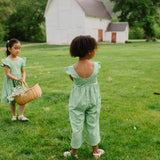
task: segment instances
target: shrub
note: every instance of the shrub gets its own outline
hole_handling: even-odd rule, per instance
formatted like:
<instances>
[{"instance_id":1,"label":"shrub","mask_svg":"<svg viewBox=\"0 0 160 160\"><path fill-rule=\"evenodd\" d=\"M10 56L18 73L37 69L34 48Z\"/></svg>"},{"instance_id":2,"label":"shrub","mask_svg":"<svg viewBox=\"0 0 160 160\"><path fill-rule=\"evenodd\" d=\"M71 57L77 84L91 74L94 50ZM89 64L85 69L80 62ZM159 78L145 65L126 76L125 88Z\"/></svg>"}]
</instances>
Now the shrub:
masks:
<instances>
[{"instance_id":1,"label":"shrub","mask_svg":"<svg viewBox=\"0 0 160 160\"><path fill-rule=\"evenodd\" d=\"M143 29L139 27L130 27L129 35L129 39L145 39L146 37Z\"/></svg>"},{"instance_id":2,"label":"shrub","mask_svg":"<svg viewBox=\"0 0 160 160\"><path fill-rule=\"evenodd\" d=\"M6 33L4 29L4 27L1 23L0 26L0 41L1 43L4 39L5 33Z\"/></svg>"}]
</instances>

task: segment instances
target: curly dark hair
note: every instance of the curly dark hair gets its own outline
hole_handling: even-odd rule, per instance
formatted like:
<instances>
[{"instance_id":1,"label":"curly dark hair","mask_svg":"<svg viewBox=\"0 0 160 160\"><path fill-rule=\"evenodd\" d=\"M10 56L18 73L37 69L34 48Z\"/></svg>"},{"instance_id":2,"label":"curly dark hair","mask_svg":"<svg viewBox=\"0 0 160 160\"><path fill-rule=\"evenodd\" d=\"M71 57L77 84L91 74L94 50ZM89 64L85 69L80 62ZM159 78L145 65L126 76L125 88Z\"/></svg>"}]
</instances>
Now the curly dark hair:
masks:
<instances>
[{"instance_id":1,"label":"curly dark hair","mask_svg":"<svg viewBox=\"0 0 160 160\"><path fill-rule=\"evenodd\" d=\"M11 48L12 48L12 47L15 43L19 43L21 42L17 39L13 38L9 40L8 40L6 44L6 50L7 48L6 53L6 55L9 56L11 54L9 50L8 51L8 47Z\"/></svg>"},{"instance_id":2,"label":"curly dark hair","mask_svg":"<svg viewBox=\"0 0 160 160\"><path fill-rule=\"evenodd\" d=\"M72 40L70 47L70 53L72 57L80 57L80 58L84 57L88 54L96 49L97 49L97 43L95 39L93 38L94 37L81 35L76 37Z\"/></svg>"}]
</instances>

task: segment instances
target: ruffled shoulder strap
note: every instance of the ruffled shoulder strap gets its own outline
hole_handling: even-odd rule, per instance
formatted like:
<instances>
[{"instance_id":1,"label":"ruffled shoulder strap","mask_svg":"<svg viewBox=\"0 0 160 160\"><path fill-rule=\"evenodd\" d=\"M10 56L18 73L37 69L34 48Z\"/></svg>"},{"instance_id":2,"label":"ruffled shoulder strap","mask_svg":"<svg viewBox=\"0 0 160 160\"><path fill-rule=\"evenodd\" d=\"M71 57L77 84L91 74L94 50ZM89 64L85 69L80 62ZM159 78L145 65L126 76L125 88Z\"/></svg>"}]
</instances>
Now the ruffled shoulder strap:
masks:
<instances>
[{"instance_id":1,"label":"ruffled shoulder strap","mask_svg":"<svg viewBox=\"0 0 160 160\"><path fill-rule=\"evenodd\" d=\"M74 70L73 66L68 66L70 67L65 67L65 71L69 76L70 74L73 78L77 77L77 75Z\"/></svg>"},{"instance_id":2,"label":"ruffled shoulder strap","mask_svg":"<svg viewBox=\"0 0 160 160\"><path fill-rule=\"evenodd\" d=\"M9 64L8 58L4 58L6 59L2 59L1 62L2 62L1 67L4 67L6 65L10 67L10 62Z\"/></svg>"},{"instance_id":3,"label":"ruffled shoulder strap","mask_svg":"<svg viewBox=\"0 0 160 160\"><path fill-rule=\"evenodd\" d=\"M95 74L98 74L99 72L100 67L101 69L101 62L94 62L95 68Z\"/></svg>"}]
</instances>

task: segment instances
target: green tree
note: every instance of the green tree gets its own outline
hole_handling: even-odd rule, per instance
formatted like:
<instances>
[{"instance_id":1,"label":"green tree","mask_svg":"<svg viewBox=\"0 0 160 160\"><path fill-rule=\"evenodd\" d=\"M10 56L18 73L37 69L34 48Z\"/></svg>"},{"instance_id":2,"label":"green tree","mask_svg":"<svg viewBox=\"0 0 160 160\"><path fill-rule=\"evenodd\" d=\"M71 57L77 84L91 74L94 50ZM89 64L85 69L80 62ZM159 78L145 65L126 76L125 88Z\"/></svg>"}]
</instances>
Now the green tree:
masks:
<instances>
[{"instance_id":1,"label":"green tree","mask_svg":"<svg viewBox=\"0 0 160 160\"><path fill-rule=\"evenodd\" d=\"M160 0L110 0L115 3L113 10L113 12L120 12L120 15L117 17L121 20L119 21L128 21L130 26L138 27L143 28L147 39L147 41L154 41L152 40L156 37L155 24L156 23L160 21L160 16L158 12L158 8L160 7Z\"/></svg>"},{"instance_id":2,"label":"green tree","mask_svg":"<svg viewBox=\"0 0 160 160\"><path fill-rule=\"evenodd\" d=\"M15 8L15 7L12 1L10 0L0 0L0 41L3 41L4 37L7 32L5 25L5 22L12 13L14 12Z\"/></svg>"},{"instance_id":3,"label":"green tree","mask_svg":"<svg viewBox=\"0 0 160 160\"><path fill-rule=\"evenodd\" d=\"M44 23L44 12L47 0L22 0L24 1L18 0L14 0L12 1L16 1L16 11L8 18L7 23L6 22L9 31L7 37L6 35L6 39L13 37L15 37L23 41L44 41L45 36L43 31L42 26Z\"/></svg>"}]
</instances>

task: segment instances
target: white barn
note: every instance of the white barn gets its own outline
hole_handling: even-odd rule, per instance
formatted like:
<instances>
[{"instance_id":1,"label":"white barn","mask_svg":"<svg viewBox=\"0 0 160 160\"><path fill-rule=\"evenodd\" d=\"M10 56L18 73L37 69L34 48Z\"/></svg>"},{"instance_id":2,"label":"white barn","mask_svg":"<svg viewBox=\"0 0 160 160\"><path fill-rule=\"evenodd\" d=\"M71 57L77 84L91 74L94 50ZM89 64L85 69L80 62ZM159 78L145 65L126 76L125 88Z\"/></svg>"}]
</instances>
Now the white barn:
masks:
<instances>
[{"instance_id":1,"label":"white barn","mask_svg":"<svg viewBox=\"0 0 160 160\"><path fill-rule=\"evenodd\" d=\"M58 45L66 44L70 44L73 38L74 38L79 35L90 35L95 38L98 42L105 41L111 42L112 41L111 34L112 36L112 31L107 30L108 27L110 23L111 17L109 13L102 2L99 0L48 0L45 12L46 31L46 35L47 43L50 44L60 44ZM119 43L118 41L115 42ZM124 42L119 42L122 43Z\"/></svg>"}]
</instances>

